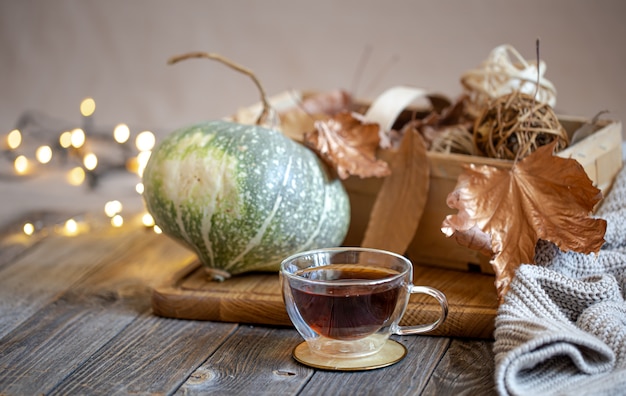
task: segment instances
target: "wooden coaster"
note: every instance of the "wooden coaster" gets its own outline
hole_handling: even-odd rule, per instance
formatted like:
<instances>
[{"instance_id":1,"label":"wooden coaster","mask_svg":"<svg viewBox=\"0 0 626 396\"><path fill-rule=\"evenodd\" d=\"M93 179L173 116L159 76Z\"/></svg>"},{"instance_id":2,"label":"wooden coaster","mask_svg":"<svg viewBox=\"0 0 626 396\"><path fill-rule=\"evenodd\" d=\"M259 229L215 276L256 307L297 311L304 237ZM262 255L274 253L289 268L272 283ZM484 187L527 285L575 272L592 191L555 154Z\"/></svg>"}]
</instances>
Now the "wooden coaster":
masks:
<instances>
[{"instance_id":1,"label":"wooden coaster","mask_svg":"<svg viewBox=\"0 0 626 396\"><path fill-rule=\"evenodd\" d=\"M294 348L293 352L293 356L295 360L305 365L318 369L340 371L354 371L371 370L386 367L394 364L400 361L406 356L407 352L406 348L400 343L389 339L378 353L364 357L354 358L329 358L313 354L305 341Z\"/></svg>"}]
</instances>

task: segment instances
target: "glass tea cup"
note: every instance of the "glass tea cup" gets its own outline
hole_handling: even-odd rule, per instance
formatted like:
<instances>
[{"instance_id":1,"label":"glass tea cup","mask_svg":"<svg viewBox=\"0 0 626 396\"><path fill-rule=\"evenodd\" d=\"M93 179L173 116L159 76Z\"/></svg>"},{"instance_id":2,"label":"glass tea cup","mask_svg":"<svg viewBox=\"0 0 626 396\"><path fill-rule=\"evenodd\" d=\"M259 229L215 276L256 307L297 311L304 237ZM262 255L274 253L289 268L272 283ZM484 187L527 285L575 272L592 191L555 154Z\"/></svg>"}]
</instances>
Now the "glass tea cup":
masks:
<instances>
[{"instance_id":1,"label":"glass tea cup","mask_svg":"<svg viewBox=\"0 0 626 396\"><path fill-rule=\"evenodd\" d=\"M443 323L447 317L448 305L445 295L440 291L431 287L413 285L413 267L411 262L403 256L391 252L369 248L342 247L320 249L302 252L291 256L282 261L280 269L282 292L288 315L297 330L309 346L311 353L328 358L357 358L372 355L380 351L392 334L401 335L424 333L435 329ZM435 322L410 326L400 326L399 323L406 310L409 298L412 293L428 294L439 302L441 309L439 316Z\"/></svg>"}]
</instances>

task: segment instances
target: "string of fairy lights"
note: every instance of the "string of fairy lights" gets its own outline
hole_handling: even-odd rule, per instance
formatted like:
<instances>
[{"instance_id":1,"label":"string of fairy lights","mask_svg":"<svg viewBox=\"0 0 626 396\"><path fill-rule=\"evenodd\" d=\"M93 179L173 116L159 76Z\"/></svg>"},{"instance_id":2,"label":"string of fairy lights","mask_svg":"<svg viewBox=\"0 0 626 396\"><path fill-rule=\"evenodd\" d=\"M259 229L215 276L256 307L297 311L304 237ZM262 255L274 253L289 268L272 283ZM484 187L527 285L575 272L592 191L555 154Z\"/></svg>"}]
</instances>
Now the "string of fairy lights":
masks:
<instances>
[{"instance_id":1,"label":"string of fairy lights","mask_svg":"<svg viewBox=\"0 0 626 396\"><path fill-rule=\"evenodd\" d=\"M109 172L116 170L121 170L135 174L139 177L139 181L135 186L135 190L139 195L143 194L142 173L156 143L155 133L147 130L137 133L131 142L131 131L128 125L121 123L105 134L97 133L93 125L93 117L96 107L95 99L89 97L82 100L80 104L80 111L83 121L82 127L71 128L52 133L29 134L21 130L19 126L6 134L5 143L2 148L2 154L12 162L13 174L17 177L30 177L44 171L46 167L61 164L65 173L65 180L69 185L76 186L86 185L90 189L96 188L101 178ZM77 235L89 230L89 225L84 218L75 217L68 219L61 225L53 226L54 232L69 236ZM103 210L113 227L120 227L124 224L123 205L118 199L105 202ZM23 234L30 236L40 231L50 232L35 222L26 222L22 228ZM148 212L141 214L142 224L158 233L162 233ZM106 145L106 150L101 149Z\"/></svg>"}]
</instances>

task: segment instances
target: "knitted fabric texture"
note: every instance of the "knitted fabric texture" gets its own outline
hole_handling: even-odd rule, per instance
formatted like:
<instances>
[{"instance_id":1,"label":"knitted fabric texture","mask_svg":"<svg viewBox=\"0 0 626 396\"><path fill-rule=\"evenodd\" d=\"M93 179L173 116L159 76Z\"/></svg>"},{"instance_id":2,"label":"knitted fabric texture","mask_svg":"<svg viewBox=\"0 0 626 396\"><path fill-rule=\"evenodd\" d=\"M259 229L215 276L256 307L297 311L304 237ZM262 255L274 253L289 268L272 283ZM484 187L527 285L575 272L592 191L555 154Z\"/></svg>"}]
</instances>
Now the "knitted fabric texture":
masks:
<instances>
[{"instance_id":1,"label":"knitted fabric texture","mask_svg":"<svg viewBox=\"0 0 626 396\"><path fill-rule=\"evenodd\" d=\"M495 378L497 392L502 395L622 395L626 393L626 167L618 175L610 192L595 215L607 220L606 241L598 255L587 255L571 252L562 252L553 244L541 241L537 246L535 265L524 264L520 266L496 317L494 337L494 348L496 368Z\"/></svg>"}]
</instances>

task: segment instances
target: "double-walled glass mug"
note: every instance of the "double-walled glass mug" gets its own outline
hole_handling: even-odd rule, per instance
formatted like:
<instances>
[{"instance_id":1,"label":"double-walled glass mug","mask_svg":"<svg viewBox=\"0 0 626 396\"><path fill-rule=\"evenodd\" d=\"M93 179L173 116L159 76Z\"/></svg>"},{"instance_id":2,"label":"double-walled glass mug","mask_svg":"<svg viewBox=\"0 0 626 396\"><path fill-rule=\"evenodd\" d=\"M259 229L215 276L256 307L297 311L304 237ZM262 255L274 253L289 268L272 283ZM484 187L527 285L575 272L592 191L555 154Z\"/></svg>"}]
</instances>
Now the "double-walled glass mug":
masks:
<instances>
[{"instance_id":1,"label":"double-walled glass mug","mask_svg":"<svg viewBox=\"0 0 626 396\"><path fill-rule=\"evenodd\" d=\"M387 251L365 248L346 247L318 249L295 254L282 261L280 271L283 297L289 317L313 354L330 358L357 358L375 354L383 347L392 334L401 335L424 333L435 329L445 321L448 310L447 299L443 293L431 287L413 285L413 267L411 262L403 256ZM432 323L401 327L399 323L406 310L409 298L412 293L423 293L433 297L439 302L441 309L439 317Z\"/></svg>"}]
</instances>

